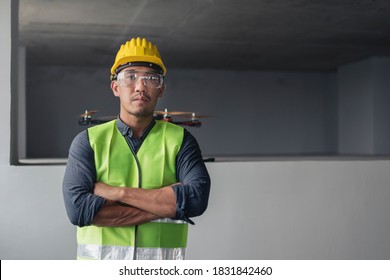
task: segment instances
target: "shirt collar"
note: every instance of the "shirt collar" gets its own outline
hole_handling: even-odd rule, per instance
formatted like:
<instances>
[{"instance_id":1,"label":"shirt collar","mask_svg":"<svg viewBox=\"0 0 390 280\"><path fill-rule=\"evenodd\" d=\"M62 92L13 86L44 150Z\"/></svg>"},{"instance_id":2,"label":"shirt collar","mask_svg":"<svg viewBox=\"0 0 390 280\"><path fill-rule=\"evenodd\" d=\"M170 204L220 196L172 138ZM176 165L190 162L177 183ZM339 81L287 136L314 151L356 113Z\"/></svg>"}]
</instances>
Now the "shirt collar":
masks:
<instances>
[{"instance_id":1,"label":"shirt collar","mask_svg":"<svg viewBox=\"0 0 390 280\"><path fill-rule=\"evenodd\" d=\"M133 130L122 121L119 116L118 116L116 124L117 128L122 135L124 136L129 135L127 136L132 137L133 133ZM145 131L145 132L142 137L143 138L151 129L155 124L156 122L154 118L151 123L149 125Z\"/></svg>"}]
</instances>

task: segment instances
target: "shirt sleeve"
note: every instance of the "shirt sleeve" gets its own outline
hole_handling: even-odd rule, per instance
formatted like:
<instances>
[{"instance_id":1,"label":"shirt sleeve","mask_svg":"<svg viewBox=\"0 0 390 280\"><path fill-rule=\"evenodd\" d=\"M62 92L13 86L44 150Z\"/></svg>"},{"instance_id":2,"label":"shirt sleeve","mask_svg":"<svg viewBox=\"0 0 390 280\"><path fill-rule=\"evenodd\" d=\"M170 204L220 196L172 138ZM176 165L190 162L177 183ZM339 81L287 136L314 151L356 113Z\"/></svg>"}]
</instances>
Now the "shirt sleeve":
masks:
<instances>
[{"instance_id":1,"label":"shirt sleeve","mask_svg":"<svg viewBox=\"0 0 390 280\"><path fill-rule=\"evenodd\" d=\"M89 143L87 131L83 131L75 137L70 147L68 159L63 181L63 197L67 214L72 224L82 227L83 226L91 225L93 219L95 215L105 202L104 198L94 195L93 192L94 184L96 180L96 174L93 151Z\"/></svg>"},{"instance_id":2,"label":"shirt sleeve","mask_svg":"<svg viewBox=\"0 0 390 280\"><path fill-rule=\"evenodd\" d=\"M177 180L182 183L173 187L176 195L176 219L181 219L194 224L189 218L201 215L207 209L211 180L203 160L200 148L195 138L186 129L182 147L177 157Z\"/></svg>"}]
</instances>

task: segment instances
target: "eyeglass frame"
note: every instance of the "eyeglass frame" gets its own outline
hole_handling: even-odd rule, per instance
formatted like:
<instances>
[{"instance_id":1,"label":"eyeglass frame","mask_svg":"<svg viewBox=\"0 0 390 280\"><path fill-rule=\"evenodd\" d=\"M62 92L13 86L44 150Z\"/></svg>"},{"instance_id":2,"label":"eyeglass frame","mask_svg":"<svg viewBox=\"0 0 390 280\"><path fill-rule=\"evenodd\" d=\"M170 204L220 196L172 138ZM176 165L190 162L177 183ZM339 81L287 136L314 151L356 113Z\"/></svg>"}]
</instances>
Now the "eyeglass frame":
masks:
<instances>
[{"instance_id":1,"label":"eyeglass frame","mask_svg":"<svg viewBox=\"0 0 390 280\"><path fill-rule=\"evenodd\" d=\"M158 89L163 87L164 81L164 76L158 73L151 71L146 71L136 70L130 69L132 70L125 70L118 73L117 76L116 81L121 84L123 85L123 82L120 82L126 79L128 82L123 86L128 86L137 84L140 78L141 79L142 79L144 86L148 87L149 88L153 88ZM159 85L156 87L150 85L151 80L150 79L151 76L155 76L158 77L159 81ZM136 76L135 80L130 80L129 78L125 78L124 76L126 74L135 74ZM144 74L139 76L138 76L140 72Z\"/></svg>"}]
</instances>

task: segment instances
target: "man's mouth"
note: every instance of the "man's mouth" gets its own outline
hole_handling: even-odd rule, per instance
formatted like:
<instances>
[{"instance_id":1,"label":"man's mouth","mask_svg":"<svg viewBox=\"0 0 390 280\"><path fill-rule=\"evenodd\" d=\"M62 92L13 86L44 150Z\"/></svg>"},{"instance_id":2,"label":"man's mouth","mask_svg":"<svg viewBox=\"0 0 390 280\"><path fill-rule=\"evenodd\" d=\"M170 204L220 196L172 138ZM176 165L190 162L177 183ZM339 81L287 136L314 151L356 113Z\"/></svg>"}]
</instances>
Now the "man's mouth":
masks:
<instances>
[{"instance_id":1,"label":"man's mouth","mask_svg":"<svg viewBox=\"0 0 390 280\"><path fill-rule=\"evenodd\" d=\"M142 95L144 96L137 96L133 98L133 101L146 102L150 101L150 98L146 96Z\"/></svg>"}]
</instances>

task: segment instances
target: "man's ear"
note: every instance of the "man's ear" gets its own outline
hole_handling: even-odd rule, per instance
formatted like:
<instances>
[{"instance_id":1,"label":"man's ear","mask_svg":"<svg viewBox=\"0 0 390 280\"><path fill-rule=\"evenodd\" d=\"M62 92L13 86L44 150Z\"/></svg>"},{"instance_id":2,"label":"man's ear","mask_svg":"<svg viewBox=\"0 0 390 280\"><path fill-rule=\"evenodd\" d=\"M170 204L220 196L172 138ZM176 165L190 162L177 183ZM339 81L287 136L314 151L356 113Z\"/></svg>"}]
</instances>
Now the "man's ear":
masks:
<instances>
[{"instance_id":1,"label":"man's ear","mask_svg":"<svg viewBox=\"0 0 390 280\"><path fill-rule=\"evenodd\" d=\"M162 97L166 87L166 86L165 82L160 89L159 93L158 94L159 97Z\"/></svg>"},{"instance_id":2,"label":"man's ear","mask_svg":"<svg viewBox=\"0 0 390 280\"><path fill-rule=\"evenodd\" d=\"M114 95L118 97L119 96L118 87L119 87L116 81L114 80L115 81L111 81L111 85L110 86Z\"/></svg>"}]
</instances>

